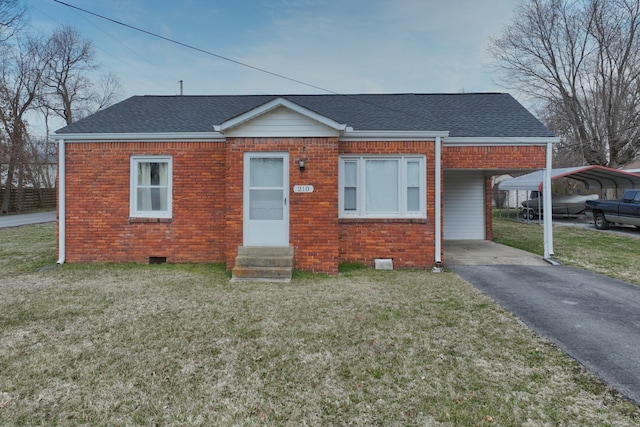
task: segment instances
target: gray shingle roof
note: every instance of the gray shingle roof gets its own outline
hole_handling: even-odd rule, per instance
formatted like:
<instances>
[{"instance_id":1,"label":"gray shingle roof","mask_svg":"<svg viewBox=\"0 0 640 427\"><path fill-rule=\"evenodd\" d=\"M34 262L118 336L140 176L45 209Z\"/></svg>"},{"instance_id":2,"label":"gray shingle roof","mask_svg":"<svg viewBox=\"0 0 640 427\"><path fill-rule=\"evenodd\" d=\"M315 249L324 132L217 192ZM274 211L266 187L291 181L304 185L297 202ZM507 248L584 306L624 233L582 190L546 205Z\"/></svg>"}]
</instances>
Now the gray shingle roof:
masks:
<instances>
[{"instance_id":1,"label":"gray shingle roof","mask_svg":"<svg viewBox=\"0 0 640 427\"><path fill-rule=\"evenodd\" d=\"M57 131L58 134L90 133L159 133L212 132L214 127L277 98L284 98L314 112L351 127L357 131L449 131L451 137L554 137L553 133L549 130L510 95L505 93L467 93L463 94L371 94L349 95L234 95L212 96L134 96Z\"/></svg>"}]
</instances>

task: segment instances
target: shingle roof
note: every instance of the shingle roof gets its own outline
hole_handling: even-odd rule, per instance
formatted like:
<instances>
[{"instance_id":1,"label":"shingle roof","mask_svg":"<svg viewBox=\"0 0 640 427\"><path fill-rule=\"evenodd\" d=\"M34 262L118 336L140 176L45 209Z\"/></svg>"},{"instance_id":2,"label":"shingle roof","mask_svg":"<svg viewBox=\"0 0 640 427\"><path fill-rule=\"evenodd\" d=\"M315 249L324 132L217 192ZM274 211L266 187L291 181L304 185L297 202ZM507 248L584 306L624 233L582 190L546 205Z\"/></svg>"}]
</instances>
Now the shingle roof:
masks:
<instances>
[{"instance_id":1,"label":"shingle roof","mask_svg":"<svg viewBox=\"0 0 640 427\"><path fill-rule=\"evenodd\" d=\"M56 134L93 133L167 133L212 132L214 127L277 98L284 98L307 109L350 127L357 131L449 131L451 137L554 137L553 133L549 130L510 95L505 93L465 93L461 94L370 94L348 95L232 95L210 96L134 96L63 128Z\"/></svg>"}]
</instances>

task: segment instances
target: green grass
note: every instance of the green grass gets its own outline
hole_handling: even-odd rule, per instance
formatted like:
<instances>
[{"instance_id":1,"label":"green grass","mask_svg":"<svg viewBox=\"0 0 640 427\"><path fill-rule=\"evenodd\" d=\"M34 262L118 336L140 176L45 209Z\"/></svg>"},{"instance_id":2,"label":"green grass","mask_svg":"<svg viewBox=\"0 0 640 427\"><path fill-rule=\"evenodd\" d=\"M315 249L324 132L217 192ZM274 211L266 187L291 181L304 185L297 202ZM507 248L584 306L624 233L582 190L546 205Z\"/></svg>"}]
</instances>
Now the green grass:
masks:
<instances>
[{"instance_id":1,"label":"green grass","mask_svg":"<svg viewBox=\"0 0 640 427\"><path fill-rule=\"evenodd\" d=\"M290 284L230 283L223 265L68 265L37 273L33 268L54 259L51 226L0 231L0 250L10 255L12 263L0 262L0 425L241 425L459 426L522 425L639 426L638 410L545 340L452 273L436 274L424 271L382 271L354 268L337 277L298 274ZM20 247L20 231L31 234L30 243Z\"/></svg>"},{"instance_id":2,"label":"green grass","mask_svg":"<svg viewBox=\"0 0 640 427\"><path fill-rule=\"evenodd\" d=\"M54 224L40 224L34 225L10 228L0 230L0 270L5 277L26 272L31 272L35 269L56 264L56 249L55 242L56 230Z\"/></svg>"},{"instance_id":3,"label":"green grass","mask_svg":"<svg viewBox=\"0 0 640 427\"><path fill-rule=\"evenodd\" d=\"M594 229L588 229L569 226L555 225L553 229L554 243L554 258L564 264L582 268L640 285L640 271L637 267L640 256L640 238L608 233ZM535 223L524 223L504 218L493 218L494 241L541 255L544 253L542 225Z\"/></svg>"}]
</instances>

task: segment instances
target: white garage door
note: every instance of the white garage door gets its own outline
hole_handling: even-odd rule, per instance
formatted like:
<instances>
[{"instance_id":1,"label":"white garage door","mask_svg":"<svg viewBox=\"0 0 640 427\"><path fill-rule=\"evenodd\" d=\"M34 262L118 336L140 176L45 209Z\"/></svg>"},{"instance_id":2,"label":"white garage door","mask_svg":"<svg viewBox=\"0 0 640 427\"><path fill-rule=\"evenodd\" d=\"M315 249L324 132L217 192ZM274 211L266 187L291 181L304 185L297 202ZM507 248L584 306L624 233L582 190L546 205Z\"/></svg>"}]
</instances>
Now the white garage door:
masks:
<instances>
[{"instance_id":1,"label":"white garage door","mask_svg":"<svg viewBox=\"0 0 640 427\"><path fill-rule=\"evenodd\" d=\"M485 235L484 178L483 173L460 171L444 171L443 192L444 240L485 240Z\"/></svg>"}]
</instances>

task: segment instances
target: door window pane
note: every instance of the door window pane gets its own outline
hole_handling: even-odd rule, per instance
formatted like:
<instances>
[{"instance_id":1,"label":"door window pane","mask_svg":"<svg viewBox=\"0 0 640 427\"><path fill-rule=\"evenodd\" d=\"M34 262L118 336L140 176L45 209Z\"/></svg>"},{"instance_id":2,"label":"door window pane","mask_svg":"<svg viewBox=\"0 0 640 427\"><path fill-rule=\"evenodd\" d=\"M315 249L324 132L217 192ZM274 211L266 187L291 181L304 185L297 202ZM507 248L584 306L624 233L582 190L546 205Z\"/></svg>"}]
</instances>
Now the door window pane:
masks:
<instances>
[{"instance_id":1,"label":"door window pane","mask_svg":"<svg viewBox=\"0 0 640 427\"><path fill-rule=\"evenodd\" d=\"M249 214L251 220L282 220L284 215L283 198L283 190L262 190L254 189L250 191L250 210Z\"/></svg>"},{"instance_id":2,"label":"door window pane","mask_svg":"<svg viewBox=\"0 0 640 427\"><path fill-rule=\"evenodd\" d=\"M251 158L250 171L250 187L283 187L283 158Z\"/></svg>"}]
</instances>

